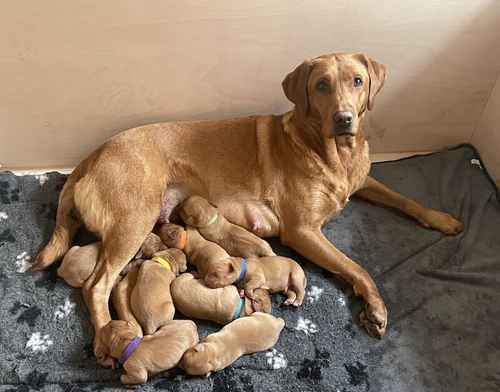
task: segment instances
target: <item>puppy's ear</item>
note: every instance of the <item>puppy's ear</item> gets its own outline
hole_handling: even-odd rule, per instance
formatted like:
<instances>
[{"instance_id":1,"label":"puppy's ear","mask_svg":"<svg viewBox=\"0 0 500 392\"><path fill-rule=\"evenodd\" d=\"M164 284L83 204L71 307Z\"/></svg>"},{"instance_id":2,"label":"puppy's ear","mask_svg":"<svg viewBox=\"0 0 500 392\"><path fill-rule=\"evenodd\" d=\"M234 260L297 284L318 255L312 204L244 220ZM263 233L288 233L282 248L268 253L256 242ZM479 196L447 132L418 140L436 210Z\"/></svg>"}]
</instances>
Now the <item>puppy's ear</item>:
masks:
<instances>
[{"instance_id":1,"label":"puppy's ear","mask_svg":"<svg viewBox=\"0 0 500 392\"><path fill-rule=\"evenodd\" d=\"M204 350L203 345L197 344L199 345L197 345L191 348L196 352L203 352Z\"/></svg>"},{"instance_id":2,"label":"puppy's ear","mask_svg":"<svg viewBox=\"0 0 500 392\"><path fill-rule=\"evenodd\" d=\"M368 72L370 80L369 83L369 94L367 106L368 110L372 110L374 103L375 97L384 85L386 77L386 67L364 54L356 54L355 56L366 68Z\"/></svg>"},{"instance_id":3,"label":"puppy's ear","mask_svg":"<svg viewBox=\"0 0 500 392\"><path fill-rule=\"evenodd\" d=\"M298 66L290 73L286 76L282 83L283 90L286 96L291 102L295 104L295 109L298 117L304 119L307 115L309 111L309 99L307 86L310 74L313 67L311 60L306 60Z\"/></svg>"}]
</instances>

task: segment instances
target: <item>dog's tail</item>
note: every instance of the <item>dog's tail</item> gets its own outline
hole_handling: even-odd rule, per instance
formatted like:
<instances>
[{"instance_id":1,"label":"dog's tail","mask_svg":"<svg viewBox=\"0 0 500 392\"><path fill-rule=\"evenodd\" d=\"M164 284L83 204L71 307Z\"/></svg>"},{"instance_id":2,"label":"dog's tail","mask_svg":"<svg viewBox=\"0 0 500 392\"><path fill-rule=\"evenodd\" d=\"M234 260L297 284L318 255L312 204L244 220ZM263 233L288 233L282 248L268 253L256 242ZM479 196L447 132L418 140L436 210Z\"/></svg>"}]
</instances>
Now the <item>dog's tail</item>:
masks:
<instances>
[{"instance_id":1,"label":"dog's tail","mask_svg":"<svg viewBox=\"0 0 500 392\"><path fill-rule=\"evenodd\" d=\"M33 271L39 271L46 268L63 256L68 251L75 233L82 224L75 207L74 198L75 185L81 177L76 168L66 182L59 197L59 202L57 212L55 227L51 238L47 245L39 252L30 270Z\"/></svg>"}]
</instances>

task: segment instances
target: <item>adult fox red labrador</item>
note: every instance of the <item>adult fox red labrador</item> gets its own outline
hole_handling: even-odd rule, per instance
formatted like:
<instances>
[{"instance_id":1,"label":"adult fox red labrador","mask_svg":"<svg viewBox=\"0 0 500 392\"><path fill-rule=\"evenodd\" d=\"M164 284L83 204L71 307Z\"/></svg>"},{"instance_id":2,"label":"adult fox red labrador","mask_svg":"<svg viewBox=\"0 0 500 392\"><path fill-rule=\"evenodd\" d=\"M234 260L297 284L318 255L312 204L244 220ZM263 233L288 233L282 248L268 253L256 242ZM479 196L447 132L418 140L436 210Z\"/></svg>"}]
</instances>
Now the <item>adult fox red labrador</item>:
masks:
<instances>
[{"instance_id":1,"label":"adult fox red labrador","mask_svg":"<svg viewBox=\"0 0 500 392\"><path fill-rule=\"evenodd\" d=\"M343 208L353 194L374 202L401 210L425 226L450 234L458 234L464 226L449 214L426 208L416 202L392 191L367 175L370 168L369 148L361 125L366 112L373 108L376 96L384 84L386 73L385 67L364 54L338 54L334 53L307 60L286 76L282 84L286 97L295 104L294 110L282 115L253 116L219 121L175 122L147 125L122 132L109 140L80 164L69 177L60 196L55 229L50 241L38 255L32 270L41 270L65 254L78 227L82 224L102 238L103 248L96 269L84 287L84 294L95 329L94 351L100 363L110 365L101 338L101 330L110 320L108 300L114 282L121 270L133 257L158 220L167 221L172 209L189 195L198 194L211 201L229 221L245 227L263 237L279 236L281 241L315 263L351 283L356 294L362 296L366 304L359 318L371 335L383 336L387 325L387 310L373 280L362 267L338 250L321 232L320 227Z\"/></svg>"}]
</instances>

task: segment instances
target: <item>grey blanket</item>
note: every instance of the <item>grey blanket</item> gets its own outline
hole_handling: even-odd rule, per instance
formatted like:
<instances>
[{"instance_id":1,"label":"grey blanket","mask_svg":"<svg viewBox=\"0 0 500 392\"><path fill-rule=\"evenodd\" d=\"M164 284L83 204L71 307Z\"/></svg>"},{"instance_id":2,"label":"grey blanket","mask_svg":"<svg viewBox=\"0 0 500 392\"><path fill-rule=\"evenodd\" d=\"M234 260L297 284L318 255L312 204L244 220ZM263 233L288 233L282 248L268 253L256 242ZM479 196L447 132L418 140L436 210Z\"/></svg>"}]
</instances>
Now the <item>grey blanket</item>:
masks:
<instances>
[{"instance_id":1,"label":"grey blanket","mask_svg":"<svg viewBox=\"0 0 500 392\"><path fill-rule=\"evenodd\" d=\"M381 340L370 339L355 320L362 303L352 295L352 290L333 276L301 258L276 242L272 243L277 253L294 257L304 266L309 280L305 305L296 310L279 307L284 298L277 295L273 298L273 313L285 319L286 326L275 349L241 358L230 367L207 378L186 377L179 369L152 378L140 391L322 391L344 392L373 391L393 392L455 391L500 391L500 208L495 190L472 147L465 146L456 149L394 162L373 165L371 174L396 190L434 208L444 210L460 218L467 226L463 234L452 238L421 227L401 214L354 199L341 214L324 227L324 232L341 250L367 268L380 288L389 310L388 334ZM48 239L53 227L58 195L66 177L58 173L19 177L5 171L0 176L0 391L108 391L121 389L119 381L120 370L103 369L97 365L92 353L93 330L80 291L68 287L56 274L57 264L44 272L33 274L24 272L39 249ZM199 322L200 337L218 329L212 324ZM80 242L89 241L81 236Z\"/></svg>"}]
</instances>

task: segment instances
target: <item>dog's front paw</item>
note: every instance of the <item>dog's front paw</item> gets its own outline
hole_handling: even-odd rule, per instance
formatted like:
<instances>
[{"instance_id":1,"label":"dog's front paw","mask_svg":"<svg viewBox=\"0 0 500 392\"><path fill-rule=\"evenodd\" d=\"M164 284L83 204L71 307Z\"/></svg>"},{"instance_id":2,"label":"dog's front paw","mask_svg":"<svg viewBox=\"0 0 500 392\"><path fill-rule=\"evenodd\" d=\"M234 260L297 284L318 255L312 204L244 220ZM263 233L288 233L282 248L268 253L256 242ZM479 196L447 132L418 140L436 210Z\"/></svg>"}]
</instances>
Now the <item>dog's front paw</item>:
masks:
<instances>
[{"instance_id":1,"label":"dog's front paw","mask_svg":"<svg viewBox=\"0 0 500 392\"><path fill-rule=\"evenodd\" d=\"M370 336L380 338L385 335L387 324L388 314L385 305L382 300L377 300L365 304L365 309L360 313L359 318L360 322L367 331Z\"/></svg>"},{"instance_id":2,"label":"dog's front paw","mask_svg":"<svg viewBox=\"0 0 500 392\"><path fill-rule=\"evenodd\" d=\"M464 227L463 223L459 221L449 214L436 210L428 209L423 216L419 218L419 222L425 227L431 228L437 230L438 230L447 235L456 235L463 231Z\"/></svg>"}]
</instances>

